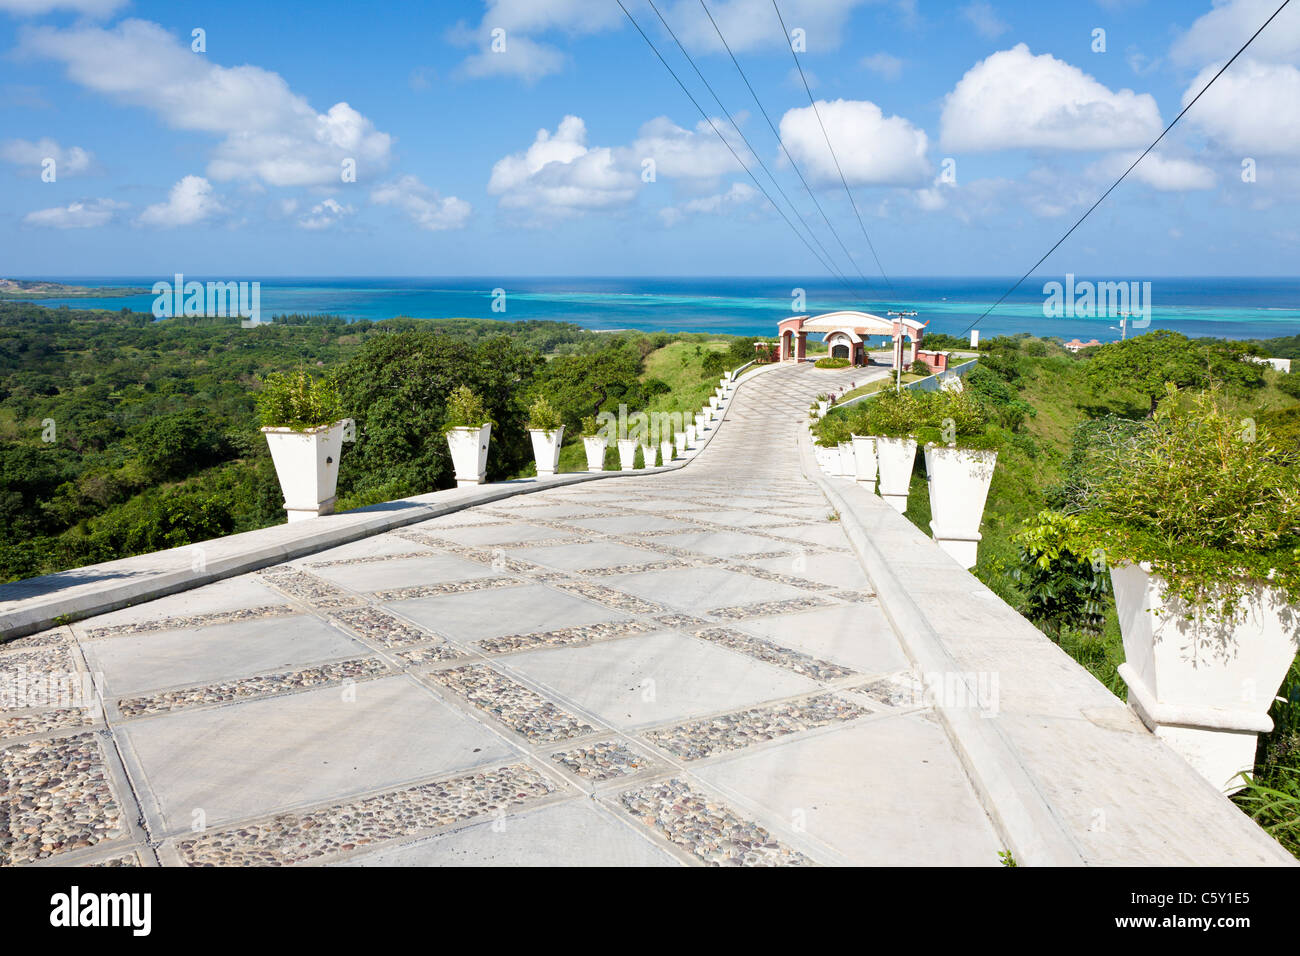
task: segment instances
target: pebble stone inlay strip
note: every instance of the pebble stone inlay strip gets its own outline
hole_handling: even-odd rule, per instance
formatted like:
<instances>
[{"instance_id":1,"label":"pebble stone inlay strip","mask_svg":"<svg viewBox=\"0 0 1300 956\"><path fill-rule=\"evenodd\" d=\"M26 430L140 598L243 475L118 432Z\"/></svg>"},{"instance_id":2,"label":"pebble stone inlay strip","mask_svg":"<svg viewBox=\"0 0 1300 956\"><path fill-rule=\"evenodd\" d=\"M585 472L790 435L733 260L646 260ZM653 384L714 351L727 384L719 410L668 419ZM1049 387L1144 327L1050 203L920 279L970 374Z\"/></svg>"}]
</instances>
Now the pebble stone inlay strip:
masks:
<instances>
[{"instance_id":1,"label":"pebble stone inlay strip","mask_svg":"<svg viewBox=\"0 0 1300 956\"><path fill-rule=\"evenodd\" d=\"M362 637L384 647L394 648L443 640L439 637L382 609L373 606L334 613L332 617L359 633Z\"/></svg>"},{"instance_id":2,"label":"pebble stone inlay strip","mask_svg":"<svg viewBox=\"0 0 1300 956\"><path fill-rule=\"evenodd\" d=\"M642 737L683 760L695 760L747 747L757 743L868 715L869 711L850 701L831 694L824 694L796 703L784 703L758 707L642 733Z\"/></svg>"},{"instance_id":3,"label":"pebble stone inlay strip","mask_svg":"<svg viewBox=\"0 0 1300 956\"><path fill-rule=\"evenodd\" d=\"M432 597L517 586L523 583L520 579L505 577L490 577L442 583L434 585L420 585L378 592L373 595L374 599L382 602L397 601L428 597Z\"/></svg>"},{"instance_id":4,"label":"pebble stone inlay strip","mask_svg":"<svg viewBox=\"0 0 1300 956\"><path fill-rule=\"evenodd\" d=\"M822 591L830 591L833 586L803 577L776 572L743 562L751 560L751 556L746 556L734 567L737 571L772 582L784 584L805 590Z\"/></svg>"},{"instance_id":5,"label":"pebble stone inlay strip","mask_svg":"<svg viewBox=\"0 0 1300 956\"><path fill-rule=\"evenodd\" d=\"M578 776L595 781L600 781L636 773L649 765L648 759L636 753L620 741L603 741L587 746L552 754L551 759L559 763Z\"/></svg>"},{"instance_id":6,"label":"pebble stone inlay strip","mask_svg":"<svg viewBox=\"0 0 1300 956\"><path fill-rule=\"evenodd\" d=\"M487 814L497 813L552 793L555 789L535 769L521 763L407 788L310 812L280 814L265 822L243 825L179 843L178 849L183 859L191 866L291 865L391 839L405 837Z\"/></svg>"},{"instance_id":7,"label":"pebble stone inlay strip","mask_svg":"<svg viewBox=\"0 0 1300 956\"><path fill-rule=\"evenodd\" d=\"M260 577L282 591L305 602L321 608L343 607L354 606L366 603L364 599L359 596L351 594L319 577L308 572L286 566L280 566L260 571Z\"/></svg>"},{"instance_id":8,"label":"pebble stone inlay strip","mask_svg":"<svg viewBox=\"0 0 1300 956\"><path fill-rule=\"evenodd\" d=\"M727 806L702 796L680 780L671 780L622 794L621 801L629 813L676 845L692 853L709 866L732 866L813 865L805 855L780 843L763 827L739 817Z\"/></svg>"},{"instance_id":9,"label":"pebble stone inlay strip","mask_svg":"<svg viewBox=\"0 0 1300 956\"><path fill-rule=\"evenodd\" d=\"M153 619L116 625L91 628L86 631L87 639L97 639L114 636L133 635L172 630L190 630L215 625L233 623L271 617L286 616L302 613L299 609L287 604L259 606L229 611Z\"/></svg>"},{"instance_id":10,"label":"pebble stone inlay strip","mask_svg":"<svg viewBox=\"0 0 1300 956\"><path fill-rule=\"evenodd\" d=\"M644 622L631 620L596 623L591 625L576 626L543 632L507 635L478 641L477 646L487 653L501 653L539 647L556 647L590 643L643 633L652 629L652 625Z\"/></svg>"},{"instance_id":11,"label":"pebble stone inlay strip","mask_svg":"<svg viewBox=\"0 0 1300 956\"><path fill-rule=\"evenodd\" d=\"M710 616L728 620L738 620L759 616L778 615L827 606L831 603L819 597L806 597L747 605L735 606L716 609L707 612Z\"/></svg>"},{"instance_id":12,"label":"pebble stone inlay strip","mask_svg":"<svg viewBox=\"0 0 1300 956\"><path fill-rule=\"evenodd\" d=\"M465 658L466 654L450 644L444 642L416 648L399 653L397 657L408 665L413 666L434 662L440 662Z\"/></svg>"},{"instance_id":13,"label":"pebble stone inlay strip","mask_svg":"<svg viewBox=\"0 0 1300 956\"><path fill-rule=\"evenodd\" d=\"M695 632L697 638L716 643L754 658L821 682L830 681L853 676L857 673L846 667L815 658L808 654L780 646L768 641L726 628L711 628Z\"/></svg>"},{"instance_id":14,"label":"pebble stone inlay strip","mask_svg":"<svg viewBox=\"0 0 1300 956\"><path fill-rule=\"evenodd\" d=\"M431 672L428 676L494 717L528 740L535 742L552 742L583 736L594 732L594 728L577 717L567 713L529 688L485 665L478 664Z\"/></svg>"},{"instance_id":15,"label":"pebble stone inlay strip","mask_svg":"<svg viewBox=\"0 0 1300 956\"><path fill-rule=\"evenodd\" d=\"M555 586L562 589L582 596L610 608L631 613L652 615L666 613L668 609L659 605L609 587L589 582L575 580L567 582L557 582Z\"/></svg>"},{"instance_id":16,"label":"pebble stone inlay strip","mask_svg":"<svg viewBox=\"0 0 1300 956\"><path fill-rule=\"evenodd\" d=\"M673 613L658 616L654 619L660 624L669 628L688 630L697 630L710 627L710 622L703 619L684 614Z\"/></svg>"},{"instance_id":17,"label":"pebble stone inlay strip","mask_svg":"<svg viewBox=\"0 0 1300 956\"><path fill-rule=\"evenodd\" d=\"M0 716L0 740L77 728L88 725L93 722L87 710L80 708L61 708L37 713L19 714L12 716Z\"/></svg>"},{"instance_id":18,"label":"pebble stone inlay strip","mask_svg":"<svg viewBox=\"0 0 1300 956\"><path fill-rule=\"evenodd\" d=\"M91 846L124 834L119 806L109 786L96 734L84 733L68 737L15 744L0 751L0 865L15 865L45 859L59 853Z\"/></svg>"},{"instance_id":19,"label":"pebble stone inlay strip","mask_svg":"<svg viewBox=\"0 0 1300 956\"><path fill-rule=\"evenodd\" d=\"M407 552L383 554L360 555L355 557L305 563L303 567L312 569L327 568L359 564L364 564L432 557L429 551L421 552Z\"/></svg>"},{"instance_id":20,"label":"pebble stone inlay strip","mask_svg":"<svg viewBox=\"0 0 1300 956\"><path fill-rule=\"evenodd\" d=\"M388 672L387 664L377 658L364 658L332 663L302 670L251 677L212 685L193 687L146 696L119 700L117 707L123 718L131 718L205 705L266 696L349 680L364 679Z\"/></svg>"},{"instance_id":21,"label":"pebble stone inlay strip","mask_svg":"<svg viewBox=\"0 0 1300 956\"><path fill-rule=\"evenodd\" d=\"M22 637L0 642L0 651L6 651L16 649L27 649L39 647L45 647L65 644L67 639L61 629L53 629Z\"/></svg>"},{"instance_id":22,"label":"pebble stone inlay strip","mask_svg":"<svg viewBox=\"0 0 1300 956\"><path fill-rule=\"evenodd\" d=\"M83 864L86 868L106 868L139 867L143 866L137 851L131 852L110 857L93 863Z\"/></svg>"}]
</instances>

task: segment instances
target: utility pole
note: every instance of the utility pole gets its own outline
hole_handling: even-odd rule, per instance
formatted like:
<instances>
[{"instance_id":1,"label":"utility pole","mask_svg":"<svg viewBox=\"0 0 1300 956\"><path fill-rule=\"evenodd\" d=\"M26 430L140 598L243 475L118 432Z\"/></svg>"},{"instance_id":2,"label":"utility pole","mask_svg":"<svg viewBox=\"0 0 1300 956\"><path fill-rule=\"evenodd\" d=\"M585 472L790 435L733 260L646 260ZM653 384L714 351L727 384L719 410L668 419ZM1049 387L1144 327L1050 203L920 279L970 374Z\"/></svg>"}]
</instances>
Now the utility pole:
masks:
<instances>
[{"instance_id":1,"label":"utility pole","mask_svg":"<svg viewBox=\"0 0 1300 956\"><path fill-rule=\"evenodd\" d=\"M896 374L896 391L901 391L902 344L903 338L901 331L901 319L908 317L916 317L917 311L890 311L886 313L889 317L900 319L900 334L895 337L894 352L894 358Z\"/></svg>"}]
</instances>

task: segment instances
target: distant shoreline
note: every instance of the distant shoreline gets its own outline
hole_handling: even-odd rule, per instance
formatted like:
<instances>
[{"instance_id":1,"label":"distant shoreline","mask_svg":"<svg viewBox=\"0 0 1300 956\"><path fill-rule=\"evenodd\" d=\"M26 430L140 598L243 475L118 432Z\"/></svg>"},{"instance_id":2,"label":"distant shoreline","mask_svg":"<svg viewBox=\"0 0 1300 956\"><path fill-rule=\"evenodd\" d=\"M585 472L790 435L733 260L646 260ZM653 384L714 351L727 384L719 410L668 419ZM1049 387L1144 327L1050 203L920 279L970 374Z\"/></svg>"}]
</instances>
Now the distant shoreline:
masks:
<instances>
[{"instance_id":1,"label":"distant shoreline","mask_svg":"<svg viewBox=\"0 0 1300 956\"><path fill-rule=\"evenodd\" d=\"M151 289L142 287L84 286L45 281L5 278L0 280L0 300L64 299L69 298L112 298L138 296L150 294Z\"/></svg>"}]
</instances>

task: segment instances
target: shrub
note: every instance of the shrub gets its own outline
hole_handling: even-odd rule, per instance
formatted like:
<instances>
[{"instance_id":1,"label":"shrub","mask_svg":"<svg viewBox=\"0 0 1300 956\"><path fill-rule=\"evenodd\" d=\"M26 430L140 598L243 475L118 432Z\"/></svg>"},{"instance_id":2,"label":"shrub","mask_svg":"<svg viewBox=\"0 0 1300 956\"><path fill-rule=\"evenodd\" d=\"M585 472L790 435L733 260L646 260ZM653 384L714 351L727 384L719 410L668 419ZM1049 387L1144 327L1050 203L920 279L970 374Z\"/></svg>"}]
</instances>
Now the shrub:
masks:
<instances>
[{"instance_id":1,"label":"shrub","mask_svg":"<svg viewBox=\"0 0 1300 956\"><path fill-rule=\"evenodd\" d=\"M1056 641L1060 642L1062 629L1068 626L1094 637L1101 635L1105 621L1106 600L1110 593L1109 574L1086 555L1072 551L1070 540L1081 532L1083 522L1079 516L1043 511L1032 521L1026 521L1024 529L1012 539L1018 549L1018 564L1010 570L1012 578L1019 585L1024 599L1019 611Z\"/></svg>"},{"instance_id":2,"label":"shrub","mask_svg":"<svg viewBox=\"0 0 1300 956\"><path fill-rule=\"evenodd\" d=\"M866 434L884 437L903 437L916 434L917 430L931 423L931 406L934 400L933 393L919 393L909 389L886 389L875 398L866 402L867 407L864 424Z\"/></svg>"},{"instance_id":3,"label":"shrub","mask_svg":"<svg viewBox=\"0 0 1300 956\"><path fill-rule=\"evenodd\" d=\"M931 367L927 363L920 359L916 359L911 364L910 371L914 374L925 376L933 374Z\"/></svg>"},{"instance_id":4,"label":"shrub","mask_svg":"<svg viewBox=\"0 0 1300 956\"><path fill-rule=\"evenodd\" d=\"M1280 376L1277 382L1278 389L1289 396L1300 399L1300 373L1288 373Z\"/></svg>"},{"instance_id":5,"label":"shrub","mask_svg":"<svg viewBox=\"0 0 1300 956\"><path fill-rule=\"evenodd\" d=\"M447 399L444 432L459 427L479 427L491 421L480 397L467 386L459 385L451 392Z\"/></svg>"},{"instance_id":6,"label":"shrub","mask_svg":"<svg viewBox=\"0 0 1300 956\"><path fill-rule=\"evenodd\" d=\"M564 424L562 416L549 402L544 396L539 396L532 404L529 409L528 428L552 432L558 429Z\"/></svg>"},{"instance_id":7,"label":"shrub","mask_svg":"<svg viewBox=\"0 0 1300 956\"><path fill-rule=\"evenodd\" d=\"M844 358L836 358L826 357L828 358L819 359L814 363L816 368L833 369L837 369L849 367L850 363L848 359Z\"/></svg>"},{"instance_id":8,"label":"shrub","mask_svg":"<svg viewBox=\"0 0 1300 956\"><path fill-rule=\"evenodd\" d=\"M1215 391L1205 391L1186 402L1171 384L1148 426L1108 444L1085 473L1089 484L1075 490L1076 502L1085 509L1081 546L1070 545L1077 554L1102 548L1110 562L1148 562L1176 596L1220 621L1234 614L1239 600L1259 581L1268 580L1293 601L1300 601L1300 461L1294 451L1280 449L1266 427L1248 427L1220 407Z\"/></svg>"},{"instance_id":9,"label":"shrub","mask_svg":"<svg viewBox=\"0 0 1300 956\"><path fill-rule=\"evenodd\" d=\"M599 433L600 429L595 416L586 416L581 419L581 433L582 437L596 437Z\"/></svg>"},{"instance_id":10,"label":"shrub","mask_svg":"<svg viewBox=\"0 0 1300 956\"><path fill-rule=\"evenodd\" d=\"M264 427L289 428L299 432L335 423L342 415L341 402L333 382L326 378L314 380L304 368L294 373L271 373L266 376L262 389L255 398L260 424Z\"/></svg>"}]
</instances>

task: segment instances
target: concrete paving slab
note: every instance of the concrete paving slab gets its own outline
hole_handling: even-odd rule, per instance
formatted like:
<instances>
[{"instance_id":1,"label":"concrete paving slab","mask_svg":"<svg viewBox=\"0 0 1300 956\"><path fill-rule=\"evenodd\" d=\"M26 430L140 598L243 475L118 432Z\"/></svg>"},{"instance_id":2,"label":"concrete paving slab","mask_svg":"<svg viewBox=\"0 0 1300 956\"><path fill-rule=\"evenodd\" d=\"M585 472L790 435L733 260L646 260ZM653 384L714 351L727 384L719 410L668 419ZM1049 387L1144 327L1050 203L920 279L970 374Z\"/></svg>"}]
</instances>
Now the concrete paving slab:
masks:
<instances>
[{"instance_id":1,"label":"concrete paving slab","mask_svg":"<svg viewBox=\"0 0 1300 956\"><path fill-rule=\"evenodd\" d=\"M567 867L612 866L664 867L682 865L670 854L597 805L585 800L566 802L478 824L410 844L386 848L347 860L346 866L394 866L401 867L452 866Z\"/></svg>"},{"instance_id":2,"label":"concrete paving slab","mask_svg":"<svg viewBox=\"0 0 1300 956\"><path fill-rule=\"evenodd\" d=\"M188 831L196 811L202 811L209 826L307 804L322 803L365 791L385 789L404 782L516 758L518 751L499 737L440 701L409 677L397 676L354 685L355 700L346 700L346 689L333 687L206 710L175 713L122 725L116 733L125 744L128 767L144 788L141 799L162 832Z\"/></svg>"},{"instance_id":3,"label":"concrete paving slab","mask_svg":"<svg viewBox=\"0 0 1300 956\"><path fill-rule=\"evenodd\" d=\"M998 866L1002 846L992 824L965 777L940 726L916 715L901 715L856 724L837 733L809 736L698 768L695 774L740 804L756 808L759 821L780 831L801 830L851 865L915 865Z\"/></svg>"},{"instance_id":4,"label":"concrete paving slab","mask_svg":"<svg viewBox=\"0 0 1300 956\"><path fill-rule=\"evenodd\" d=\"M641 565L664 560L663 554L605 541L594 541L588 543L547 546L538 548L523 548L506 550L508 556L561 570L572 571L634 565Z\"/></svg>"},{"instance_id":5,"label":"concrete paving slab","mask_svg":"<svg viewBox=\"0 0 1300 956\"><path fill-rule=\"evenodd\" d=\"M463 545L475 547L489 547L512 542L565 538L572 538L576 541L581 539L580 535L561 530L519 523L477 527L448 528L437 531L437 536Z\"/></svg>"},{"instance_id":6,"label":"concrete paving slab","mask_svg":"<svg viewBox=\"0 0 1300 956\"><path fill-rule=\"evenodd\" d=\"M816 682L725 649L672 631L600 643L586 647L522 653L503 660L502 665L592 713L613 726L624 728L642 727L718 712L739 709L755 703L816 691Z\"/></svg>"},{"instance_id":7,"label":"concrete paving slab","mask_svg":"<svg viewBox=\"0 0 1300 956\"><path fill-rule=\"evenodd\" d=\"M98 628L114 627L172 617L191 617L265 606L286 606L291 603L284 595L249 574L218 582L98 616L90 626Z\"/></svg>"},{"instance_id":8,"label":"concrete paving slab","mask_svg":"<svg viewBox=\"0 0 1300 956\"><path fill-rule=\"evenodd\" d=\"M783 548L782 544L766 537L732 532L700 531L674 535L663 536L656 539L657 543L690 550L700 554L717 557L737 557L749 554L767 553Z\"/></svg>"},{"instance_id":9,"label":"concrete paving slab","mask_svg":"<svg viewBox=\"0 0 1300 956\"><path fill-rule=\"evenodd\" d=\"M863 675L887 674L907 668L910 663L880 608L873 603L838 606L773 617L752 618L739 623L738 629L817 658L848 667Z\"/></svg>"},{"instance_id":10,"label":"concrete paving slab","mask_svg":"<svg viewBox=\"0 0 1300 956\"><path fill-rule=\"evenodd\" d=\"M857 590L870 590L870 583L860 565L854 560L846 560L844 555L802 551L799 545L787 545L795 552L793 557L786 557L752 560L746 560L745 563L778 573L794 575L822 583L838 589ZM783 533L779 528L776 533Z\"/></svg>"},{"instance_id":11,"label":"concrete paving slab","mask_svg":"<svg viewBox=\"0 0 1300 956\"><path fill-rule=\"evenodd\" d=\"M720 568L705 567L612 575L604 580L608 585L630 594L671 607L694 612L709 609L809 596L805 590Z\"/></svg>"},{"instance_id":12,"label":"concrete paving slab","mask_svg":"<svg viewBox=\"0 0 1300 956\"><path fill-rule=\"evenodd\" d=\"M314 616L298 615L236 622L192 629L119 636L87 642L83 648L90 671L102 674L106 694L118 696L146 691L210 683L262 673L295 669L331 660L371 656L374 652L340 630Z\"/></svg>"},{"instance_id":13,"label":"concrete paving slab","mask_svg":"<svg viewBox=\"0 0 1300 956\"><path fill-rule=\"evenodd\" d=\"M544 585L530 584L516 587L478 591L393 602L389 606L421 625L452 639L466 642L509 634L523 634L624 619L627 615Z\"/></svg>"},{"instance_id":14,"label":"concrete paving slab","mask_svg":"<svg viewBox=\"0 0 1300 956\"><path fill-rule=\"evenodd\" d=\"M502 576L489 566L452 555L431 552L427 557L397 559L308 568L311 572L331 582L354 591L363 593L445 583L455 581L476 580Z\"/></svg>"}]
</instances>

